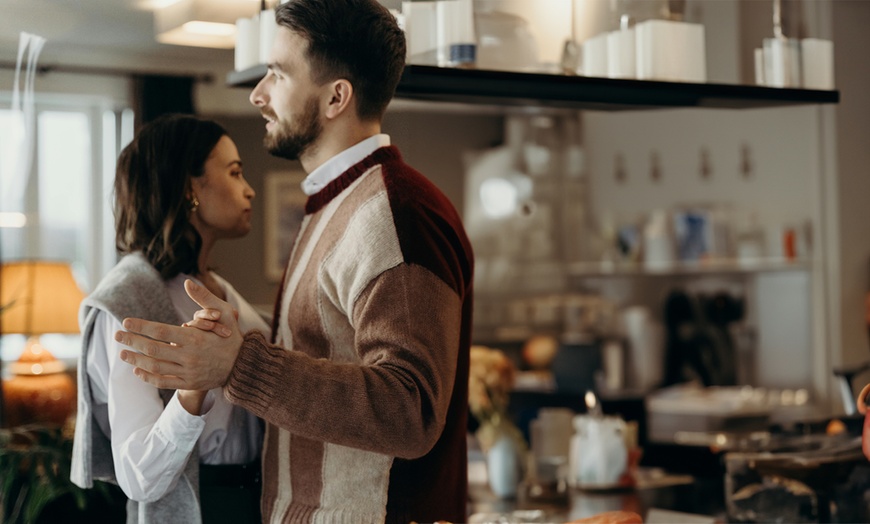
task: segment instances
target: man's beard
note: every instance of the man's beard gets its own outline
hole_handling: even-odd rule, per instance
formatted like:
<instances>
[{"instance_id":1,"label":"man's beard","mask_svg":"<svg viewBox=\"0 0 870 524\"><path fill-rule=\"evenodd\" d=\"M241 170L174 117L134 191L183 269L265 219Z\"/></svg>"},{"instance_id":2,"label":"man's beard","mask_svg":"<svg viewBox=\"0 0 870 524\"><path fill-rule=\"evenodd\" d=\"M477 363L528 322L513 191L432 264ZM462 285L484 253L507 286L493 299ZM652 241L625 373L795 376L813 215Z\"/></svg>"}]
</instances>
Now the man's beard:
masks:
<instances>
[{"instance_id":1,"label":"man's beard","mask_svg":"<svg viewBox=\"0 0 870 524\"><path fill-rule=\"evenodd\" d=\"M290 160L298 160L303 153L318 139L322 131L322 126L319 119L319 101L313 97L306 104L304 111L298 119L296 124L292 129L287 129L276 120L276 126L272 133L267 133L264 139L264 145L267 151L272 155Z\"/></svg>"}]
</instances>

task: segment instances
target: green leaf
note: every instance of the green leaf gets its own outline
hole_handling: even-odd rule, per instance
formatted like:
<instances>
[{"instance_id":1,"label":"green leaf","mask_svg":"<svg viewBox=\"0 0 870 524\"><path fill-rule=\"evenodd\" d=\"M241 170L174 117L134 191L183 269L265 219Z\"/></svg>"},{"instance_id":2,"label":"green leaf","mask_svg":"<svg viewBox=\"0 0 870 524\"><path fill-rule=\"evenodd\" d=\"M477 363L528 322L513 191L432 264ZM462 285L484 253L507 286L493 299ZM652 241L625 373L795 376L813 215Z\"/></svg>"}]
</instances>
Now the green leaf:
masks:
<instances>
[{"instance_id":1,"label":"green leaf","mask_svg":"<svg viewBox=\"0 0 870 524\"><path fill-rule=\"evenodd\" d=\"M84 490L72 484L70 477L72 446L72 433L64 434L61 428L35 425L6 429L0 428L0 523L7 514L11 523L34 523L47 506L60 497L71 493L78 509L85 509L91 496L100 496L112 500L107 486L97 483L95 490Z\"/></svg>"}]
</instances>

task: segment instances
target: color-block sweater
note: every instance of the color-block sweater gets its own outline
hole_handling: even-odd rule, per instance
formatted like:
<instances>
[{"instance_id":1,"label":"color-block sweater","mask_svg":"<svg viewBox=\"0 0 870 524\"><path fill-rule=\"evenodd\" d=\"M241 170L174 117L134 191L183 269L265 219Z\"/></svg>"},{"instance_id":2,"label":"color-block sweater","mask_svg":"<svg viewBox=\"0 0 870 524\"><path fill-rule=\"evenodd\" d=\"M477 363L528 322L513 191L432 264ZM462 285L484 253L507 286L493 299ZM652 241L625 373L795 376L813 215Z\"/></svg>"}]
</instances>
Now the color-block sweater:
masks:
<instances>
[{"instance_id":1,"label":"color-block sweater","mask_svg":"<svg viewBox=\"0 0 870 524\"><path fill-rule=\"evenodd\" d=\"M225 391L228 398L268 421L263 460L263 514L265 522L425 522L466 520L467 476L466 434L468 367L471 323L473 255L459 216L448 200L428 179L403 162L398 149L392 146L380 148L307 199L305 216L293 249L276 306L273 344L256 333L247 334Z\"/></svg>"}]
</instances>

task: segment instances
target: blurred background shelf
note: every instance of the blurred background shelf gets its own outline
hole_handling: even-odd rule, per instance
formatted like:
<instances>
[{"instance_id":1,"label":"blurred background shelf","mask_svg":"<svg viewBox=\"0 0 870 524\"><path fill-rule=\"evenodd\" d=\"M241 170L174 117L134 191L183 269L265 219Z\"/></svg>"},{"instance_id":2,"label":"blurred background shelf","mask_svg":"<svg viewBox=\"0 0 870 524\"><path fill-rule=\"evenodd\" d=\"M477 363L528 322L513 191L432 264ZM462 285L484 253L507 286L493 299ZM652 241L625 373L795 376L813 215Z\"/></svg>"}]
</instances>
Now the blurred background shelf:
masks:
<instances>
[{"instance_id":1,"label":"blurred background shelf","mask_svg":"<svg viewBox=\"0 0 870 524\"><path fill-rule=\"evenodd\" d=\"M599 262L576 262L569 265L567 269L568 275L572 277L618 277L633 276L637 277L711 275L749 275L759 273L765 273L795 271L807 271L811 269L812 265L810 261L801 259L793 260L778 258L766 258L757 260L743 261L732 259L714 259L697 262L676 262L672 264L653 267L647 267L640 263L616 263L610 264Z\"/></svg>"}]
</instances>

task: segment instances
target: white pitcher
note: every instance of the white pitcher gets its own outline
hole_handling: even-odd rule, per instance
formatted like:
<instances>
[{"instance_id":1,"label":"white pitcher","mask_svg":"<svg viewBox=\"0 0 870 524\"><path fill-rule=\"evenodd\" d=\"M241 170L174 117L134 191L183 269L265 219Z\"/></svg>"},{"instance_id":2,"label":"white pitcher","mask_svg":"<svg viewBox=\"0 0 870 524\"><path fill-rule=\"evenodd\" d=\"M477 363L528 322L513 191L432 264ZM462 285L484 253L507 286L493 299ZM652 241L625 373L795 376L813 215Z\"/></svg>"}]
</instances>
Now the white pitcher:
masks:
<instances>
[{"instance_id":1,"label":"white pitcher","mask_svg":"<svg viewBox=\"0 0 870 524\"><path fill-rule=\"evenodd\" d=\"M613 416L584 415L575 415L573 422L575 432L571 440L570 459L570 473L569 482L576 487L604 488L617 486L620 478L627 469L628 455L625 438L626 422L621 418Z\"/></svg>"}]
</instances>

